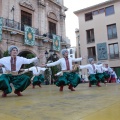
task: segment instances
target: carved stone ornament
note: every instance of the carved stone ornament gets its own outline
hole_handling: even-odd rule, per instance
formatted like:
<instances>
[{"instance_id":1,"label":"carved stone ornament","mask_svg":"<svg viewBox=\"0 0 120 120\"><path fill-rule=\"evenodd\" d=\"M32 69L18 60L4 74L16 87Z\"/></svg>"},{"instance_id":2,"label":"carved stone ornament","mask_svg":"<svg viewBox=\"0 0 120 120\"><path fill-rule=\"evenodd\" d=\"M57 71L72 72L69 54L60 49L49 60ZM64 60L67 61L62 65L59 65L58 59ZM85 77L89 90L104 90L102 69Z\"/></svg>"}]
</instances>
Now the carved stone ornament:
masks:
<instances>
[{"instance_id":1,"label":"carved stone ornament","mask_svg":"<svg viewBox=\"0 0 120 120\"><path fill-rule=\"evenodd\" d=\"M54 20L58 21L57 17L53 12L49 12L48 15L48 17Z\"/></svg>"},{"instance_id":2,"label":"carved stone ornament","mask_svg":"<svg viewBox=\"0 0 120 120\"><path fill-rule=\"evenodd\" d=\"M33 6L30 2L31 1L26 0L22 0L18 3L22 6L25 7L34 11L35 10Z\"/></svg>"}]
</instances>

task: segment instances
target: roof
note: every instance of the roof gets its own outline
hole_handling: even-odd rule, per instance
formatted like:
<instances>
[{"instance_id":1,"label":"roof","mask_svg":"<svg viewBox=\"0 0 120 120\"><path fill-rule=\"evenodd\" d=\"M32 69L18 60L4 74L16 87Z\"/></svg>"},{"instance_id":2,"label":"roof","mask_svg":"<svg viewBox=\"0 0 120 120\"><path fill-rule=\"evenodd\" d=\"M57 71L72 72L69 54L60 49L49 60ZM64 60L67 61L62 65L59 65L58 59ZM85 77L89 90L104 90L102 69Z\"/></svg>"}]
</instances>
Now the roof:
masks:
<instances>
[{"instance_id":1,"label":"roof","mask_svg":"<svg viewBox=\"0 0 120 120\"><path fill-rule=\"evenodd\" d=\"M94 5L86 8L75 11L75 12L73 13L77 15L78 13L85 12L88 10L95 9L93 8L104 6L102 5L107 5L118 1L120 0L107 0L107 1Z\"/></svg>"}]
</instances>

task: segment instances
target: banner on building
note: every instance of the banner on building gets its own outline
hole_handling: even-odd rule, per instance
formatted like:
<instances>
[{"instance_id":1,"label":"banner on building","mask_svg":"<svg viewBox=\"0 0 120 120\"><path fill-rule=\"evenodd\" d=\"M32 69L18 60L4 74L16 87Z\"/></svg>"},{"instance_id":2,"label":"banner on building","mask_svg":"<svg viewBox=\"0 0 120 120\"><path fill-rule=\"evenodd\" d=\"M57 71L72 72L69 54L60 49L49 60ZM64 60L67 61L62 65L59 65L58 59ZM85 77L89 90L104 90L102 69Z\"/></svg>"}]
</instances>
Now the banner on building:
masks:
<instances>
[{"instance_id":1,"label":"banner on building","mask_svg":"<svg viewBox=\"0 0 120 120\"><path fill-rule=\"evenodd\" d=\"M2 31L3 21L2 17L0 17L0 41L2 41Z\"/></svg>"},{"instance_id":2,"label":"banner on building","mask_svg":"<svg viewBox=\"0 0 120 120\"><path fill-rule=\"evenodd\" d=\"M98 60L107 60L108 58L107 50L107 46L106 43L99 43L98 45L97 43L97 48Z\"/></svg>"},{"instance_id":3,"label":"banner on building","mask_svg":"<svg viewBox=\"0 0 120 120\"><path fill-rule=\"evenodd\" d=\"M61 48L61 44L60 40L61 42L61 37L53 34L53 50L58 51L60 51Z\"/></svg>"},{"instance_id":4,"label":"banner on building","mask_svg":"<svg viewBox=\"0 0 120 120\"><path fill-rule=\"evenodd\" d=\"M32 46L34 46L35 42L35 29L31 27L25 25L24 28L25 33L25 37L24 41L25 39L25 44Z\"/></svg>"}]
</instances>

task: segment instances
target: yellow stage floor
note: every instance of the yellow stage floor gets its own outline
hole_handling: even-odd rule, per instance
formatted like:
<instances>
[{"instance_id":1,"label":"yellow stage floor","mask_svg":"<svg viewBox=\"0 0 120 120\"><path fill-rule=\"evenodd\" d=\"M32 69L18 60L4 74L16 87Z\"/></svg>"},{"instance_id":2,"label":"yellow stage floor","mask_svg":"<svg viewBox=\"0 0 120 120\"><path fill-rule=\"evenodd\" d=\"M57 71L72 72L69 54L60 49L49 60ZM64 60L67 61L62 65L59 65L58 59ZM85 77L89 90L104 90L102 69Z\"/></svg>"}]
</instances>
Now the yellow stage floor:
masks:
<instances>
[{"instance_id":1,"label":"yellow stage floor","mask_svg":"<svg viewBox=\"0 0 120 120\"><path fill-rule=\"evenodd\" d=\"M37 87L33 90L30 85L29 89L28 87L22 94L25 96L19 97L13 93L9 94L8 97L4 98L0 97L0 120L120 120L120 84L109 84L106 86L102 83L102 87L98 87L94 86L91 88L88 87L88 83L84 83L86 84L80 84L76 89L76 91L71 92L71 91L67 89L67 86L65 87L63 92L59 92L59 88L54 85L43 85L42 88ZM2 94L1 90L0 94Z\"/></svg>"}]
</instances>

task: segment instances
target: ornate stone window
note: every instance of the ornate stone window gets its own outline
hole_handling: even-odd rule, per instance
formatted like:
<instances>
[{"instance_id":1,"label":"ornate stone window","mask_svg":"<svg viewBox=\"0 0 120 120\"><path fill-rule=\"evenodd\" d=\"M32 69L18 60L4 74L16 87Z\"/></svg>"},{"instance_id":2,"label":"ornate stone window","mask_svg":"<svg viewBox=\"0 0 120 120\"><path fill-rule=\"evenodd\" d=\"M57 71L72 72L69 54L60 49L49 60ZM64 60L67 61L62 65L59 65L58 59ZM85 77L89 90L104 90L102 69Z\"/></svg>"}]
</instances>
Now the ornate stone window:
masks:
<instances>
[{"instance_id":1,"label":"ornate stone window","mask_svg":"<svg viewBox=\"0 0 120 120\"><path fill-rule=\"evenodd\" d=\"M58 21L57 17L53 12L49 12L48 17L48 18L52 19L56 21Z\"/></svg>"},{"instance_id":2,"label":"ornate stone window","mask_svg":"<svg viewBox=\"0 0 120 120\"><path fill-rule=\"evenodd\" d=\"M26 12L21 10L21 25L22 29L24 29L24 25L32 26L32 14Z\"/></svg>"},{"instance_id":3,"label":"ornate stone window","mask_svg":"<svg viewBox=\"0 0 120 120\"><path fill-rule=\"evenodd\" d=\"M35 10L33 6L30 2L31 1L25 0L23 0L19 2L20 5L24 7L34 11Z\"/></svg>"},{"instance_id":4,"label":"ornate stone window","mask_svg":"<svg viewBox=\"0 0 120 120\"><path fill-rule=\"evenodd\" d=\"M49 34L50 38L52 38L52 34L56 34L57 32L57 24L58 20L56 15L52 12L49 12L48 17L48 26Z\"/></svg>"}]
</instances>

